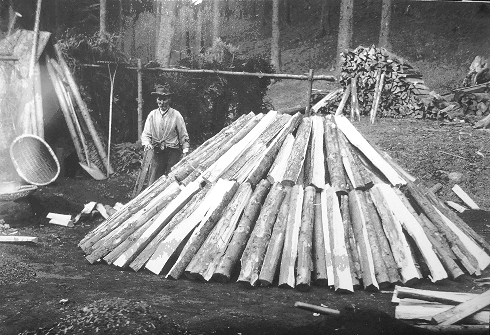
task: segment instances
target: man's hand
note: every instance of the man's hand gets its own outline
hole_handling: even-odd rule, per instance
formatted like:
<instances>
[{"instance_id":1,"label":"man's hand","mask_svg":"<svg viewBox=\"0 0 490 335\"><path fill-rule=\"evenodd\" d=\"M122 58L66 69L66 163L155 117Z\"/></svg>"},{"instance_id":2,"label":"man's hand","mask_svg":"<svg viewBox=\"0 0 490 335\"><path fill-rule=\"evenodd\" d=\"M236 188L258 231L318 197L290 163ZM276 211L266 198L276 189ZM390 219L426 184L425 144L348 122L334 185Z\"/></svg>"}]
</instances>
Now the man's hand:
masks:
<instances>
[{"instance_id":1,"label":"man's hand","mask_svg":"<svg viewBox=\"0 0 490 335\"><path fill-rule=\"evenodd\" d=\"M144 147L144 151L152 150L153 149L153 145L149 144L146 144Z\"/></svg>"},{"instance_id":2,"label":"man's hand","mask_svg":"<svg viewBox=\"0 0 490 335\"><path fill-rule=\"evenodd\" d=\"M182 157L183 158L185 158L188 154L188 150L189 152L188 148L184 149L183 148Z\"/></svg>"}]
</instances>

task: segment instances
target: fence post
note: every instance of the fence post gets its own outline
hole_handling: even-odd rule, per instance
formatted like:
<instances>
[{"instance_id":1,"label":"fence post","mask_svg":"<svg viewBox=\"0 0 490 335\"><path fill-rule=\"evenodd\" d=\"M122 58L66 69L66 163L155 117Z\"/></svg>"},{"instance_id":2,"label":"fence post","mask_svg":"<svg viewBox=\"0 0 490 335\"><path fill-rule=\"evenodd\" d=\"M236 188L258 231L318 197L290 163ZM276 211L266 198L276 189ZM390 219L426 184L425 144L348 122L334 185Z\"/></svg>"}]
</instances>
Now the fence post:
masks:
<instances>
[{"instance_id":1,"label":"fence post","mask_svg":"<svg viewBox=\"0 0 490 335\"><path fill-rule=\"evenodd\" d=\"M308 88L307 99L307 103L305 111L305 114L306 116L310 116L310 105L312 92L313 78L313 69L311 69L309 70L308 79Z\"/></svg>"},{"instance_id":2,"label":"fence post","mask_svg":"<svg viewBox=\"0 0 490 335\"><path fill-rule=\"evenodd\" d=\"M137 130L138 128L137 140L139 140L142 132L143 130L142 125L143 103L143 96L142 91L143 93L142 82L142 68L141 59L137 59L137 71L138 97L137 96L138 103L138 121L137 119L138 125Z\"/></svg>"}]
</instances>

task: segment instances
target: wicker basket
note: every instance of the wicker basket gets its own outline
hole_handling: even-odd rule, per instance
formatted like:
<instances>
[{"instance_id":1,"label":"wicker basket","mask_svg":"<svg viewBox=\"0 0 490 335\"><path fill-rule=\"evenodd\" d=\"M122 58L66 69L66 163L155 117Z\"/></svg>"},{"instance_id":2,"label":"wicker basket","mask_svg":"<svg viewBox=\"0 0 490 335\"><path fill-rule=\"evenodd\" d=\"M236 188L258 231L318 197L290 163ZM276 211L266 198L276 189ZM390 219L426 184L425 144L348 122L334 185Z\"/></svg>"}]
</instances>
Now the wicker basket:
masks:
<instances>
[{"instance_id":1,"label":"wicker basket","mask_svg":"<svg viewBox=\"0 0 490 335\"><path fill-rule=\"evenodd\" d=\"M60 164L55 154L49 145L41 138L37 136L28 134L24 134L16 138L12 143L10 147L10 156L16 170L20 177L31 184L41 186L49 184L56 180L60 172Z\"/></svg>"},{"instance_id":2,"label":"wicker basket","mask_svg":"<svg viewBox=\"0 0 490 335\"><path fill-rule=\"evenodd\" d=\"M0 201L14 201L21 198L26 197L34 192L39 188L35 185L26 185L17 187L13 190L7 191L2 190L2 183L0 183Z\"/></svg>"}]
</instances>

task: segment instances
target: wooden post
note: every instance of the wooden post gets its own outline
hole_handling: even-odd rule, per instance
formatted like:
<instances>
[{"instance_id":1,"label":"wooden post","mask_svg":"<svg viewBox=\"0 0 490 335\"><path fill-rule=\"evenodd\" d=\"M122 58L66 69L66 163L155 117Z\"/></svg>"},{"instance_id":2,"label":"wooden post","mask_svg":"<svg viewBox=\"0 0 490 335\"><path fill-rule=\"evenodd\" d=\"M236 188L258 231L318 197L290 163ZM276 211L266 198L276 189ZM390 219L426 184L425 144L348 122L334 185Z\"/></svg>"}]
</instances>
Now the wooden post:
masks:
<instances>
[{"instance_id":1,"label":"wooden post","mask_svg":"<svg viewBox=\"0 0 490 335\"><path fill-rule=\"evenodd\" d=\"M308 116L310 116L310 107L312 90L313 82L313 69L311 69L309 70L308 79L308 88L307 99L307 103L305 111L305 115Z\"/></svg>"},{"instance_id":2,"label":"wooden post","mask_svg":"<svg viewBox=\"0 0 490 335\"><path fill-rule=\"evenodd\" d=\"M143 130L143 123L142 119L143 115L143 97L142 76L142 66L141 59L137 59L137 73L138 95L138 111L137 109L138 115L138 128L137 140L138 138L139 140Z\"/></svg>"}]
</instances>

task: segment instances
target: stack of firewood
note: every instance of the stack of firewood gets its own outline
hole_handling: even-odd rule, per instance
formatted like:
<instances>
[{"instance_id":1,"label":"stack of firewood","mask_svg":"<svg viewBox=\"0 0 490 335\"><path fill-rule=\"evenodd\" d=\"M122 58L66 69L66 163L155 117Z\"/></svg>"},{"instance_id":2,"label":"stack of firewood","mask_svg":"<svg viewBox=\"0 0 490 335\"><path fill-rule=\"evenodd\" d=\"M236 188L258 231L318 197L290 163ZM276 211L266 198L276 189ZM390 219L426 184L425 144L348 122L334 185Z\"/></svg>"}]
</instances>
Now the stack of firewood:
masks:
<instances>
[{"instance_id":1,"label":"stack of firewood","mask_svg":"<svg viewBox=\"0 0 490 335\"><path fill-rule=\"evenodd\" d=\"M394 117L405 117L434 118L442 116L438 108L424 102L420 99L429 96L430 92L425 84L421 74L414 69L407 61L383 48L359 46L354 50L342 53L343 60L341 70L340 82L347 94L356 95L355 100L350 102L356 105L351 108L358 108L361 115L369 115L376 111L379 116Z\"/></svg>"},{"instance_id":2,"label":"stack of firewood","mask_svg":"<svg viewBox=\"0 0 490 335\"><path fill-rule=\"evenodd\" d=\"M421 328L440 333L455 333L459 334L468 333L479 333L483 334L488 333L489 329L490 312L487 307L490 303L490 290L481 294L460 292L450 292L426 290L396 286L392 298L392 303L396 304L395 316L397 319L408 320Z\"/></svg>"},{"instance_id":3,"label":"stack of firewood","mask_svg":"<svg viewBox=\"0 0 490 335\"><path fill-rule=\"evenodd\" d=\"M313 284L331 286L336 290L351 292L358 286L374 290L397 283L407 284L425 277L435 282L448 278L459 278L464 272L477 275L490 264L490 245L461 220L432 193L420 185L388 156L370 145L345 116L318 116L304 117L299 113L292 116L272 111L264 115L251 113L243 116L203 144L175 166L169 176L159 179L87 235L79 244L90 264L102 261L121 268L143 269L175 279L185 276L192 279L222 281L236 280L250 286L275 285L307 289Z\"/></svg>"}]
</instances>

